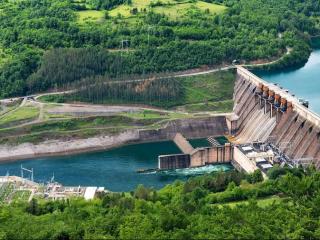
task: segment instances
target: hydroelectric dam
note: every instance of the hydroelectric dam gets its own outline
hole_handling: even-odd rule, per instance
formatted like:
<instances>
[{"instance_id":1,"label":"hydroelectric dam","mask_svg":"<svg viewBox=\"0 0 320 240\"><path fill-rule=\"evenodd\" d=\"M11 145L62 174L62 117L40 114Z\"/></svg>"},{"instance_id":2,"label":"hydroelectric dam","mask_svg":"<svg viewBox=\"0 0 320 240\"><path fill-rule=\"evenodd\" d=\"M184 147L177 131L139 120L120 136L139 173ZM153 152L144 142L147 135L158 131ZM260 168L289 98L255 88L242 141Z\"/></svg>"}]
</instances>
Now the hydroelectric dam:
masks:
<instances>
[{"instance_id":1,"label":"hydroelectric dam","mask_svg":"<svg viewBox=\"0 0 320 240\"><path fill-rule=\"evenodd\" d=\"M289 164L297 164L305 165L314 164L318 170L320 167L320 163L319 159L320 155L320 116L313 112L303 103L288 91L284 89L276 84L269 83L258 77L243 67L237 65L237 71L233 97L234 103L233 115L227 119L228 126L233 140L234 145L258 142L271 145L279 152L279 155L286 159Z\"/></svg>"},{"instance_id":2,"label":"hydroelectric dam","mask_svg":"<svg viewBox=\"0 0 320 240\"><path fill-rule=\"evenodd\" d=\"M179 133L172 139L184 154L161 155L158 159L158 163L159 169L189 168L221 163L232 163L237 169L252 172L257 169L261 169L265 176L268 170L275 164L292 167L302 166L304 167L314 164L318 170L320 167L320 117L309 109L306 101L302 101L297 98L287 90L276 84L267 82L260 78L241 66L236 66L236 77L233 96L234 106L232 114L225 114L225 120L226 128L229 131L227 135L229 142L222 145L217 145L213 144L209 147L202 147L194 149L182 135Z\"/></svg>"}]
</instances>

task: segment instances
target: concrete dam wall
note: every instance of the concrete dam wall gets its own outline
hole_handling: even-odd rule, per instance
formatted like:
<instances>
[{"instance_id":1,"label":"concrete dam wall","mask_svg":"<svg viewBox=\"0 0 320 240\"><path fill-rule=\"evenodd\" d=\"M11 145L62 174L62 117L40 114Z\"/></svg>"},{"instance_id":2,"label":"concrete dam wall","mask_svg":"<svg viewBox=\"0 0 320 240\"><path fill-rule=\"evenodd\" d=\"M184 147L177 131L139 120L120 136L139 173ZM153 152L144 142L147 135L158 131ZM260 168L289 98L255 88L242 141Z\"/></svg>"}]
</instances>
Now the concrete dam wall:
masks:
<instances>
[{"instance_id":1,"label":"concrete dam wall","mask_svg":"<svg viewBox=\"0 0 320 240\"><path fill-rule=\"evenodd\" d=\"M139 130L139 141L151 141L166 140L170 139L171 141L175 137L177 133L182 133L185 137L189 139L194 138L205 138L209 136L220 136L224 135L228 133L228 128L226 123L226 119L225 115L224 115L210 117L206 117L189 119L179 119L171 121L164 127L159 129L145 130Z\"/></svg>"},{"instance_id":2,"label":"concrete dam wall","mask_svg":"<svg viewBox=\"0 0 320 240\"><path fill-rule=\"evenodd\" d=\"M229 143L214 145L207 147L203 147L193 148L189 142L181 133L177 133L173 140L183 153L182 154L160 155L158 158L158 168L162 170L181 168L198 167L207 165L211 164L224 163L230 163L233 159L233 146Z\"/></svg>"},{"instance_id":3,"label":"concrete dam wall","mask_svg":"<svg viewBox=\"0 0 320 240\"><path fill-rule=\"evenodd\" d=\"M316 114L300 103L298 99L285 90L278 86L267 82L261 79L242 67L237 67L237 77L234 89L234 116L228 120L228 124L230 131L234 136L235 143L245 143L258 141L263 142L270 142L277 146L287 156L292 159L313 162L318 169L320 168L320 117Z\"/></svg>"}]
</instances>

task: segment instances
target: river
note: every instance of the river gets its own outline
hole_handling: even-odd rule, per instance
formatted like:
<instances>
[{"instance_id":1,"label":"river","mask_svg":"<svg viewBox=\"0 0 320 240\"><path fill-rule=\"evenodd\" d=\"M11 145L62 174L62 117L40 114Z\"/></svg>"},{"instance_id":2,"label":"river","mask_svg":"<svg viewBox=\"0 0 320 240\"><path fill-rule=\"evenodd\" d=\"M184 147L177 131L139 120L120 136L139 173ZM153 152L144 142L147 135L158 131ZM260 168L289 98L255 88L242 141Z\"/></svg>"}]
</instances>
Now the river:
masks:
<instances>
[{"instance_id":1,"label":"river","mask_svg":"<svg viewBox=\"0 0 320 240\"><path fill-rule=\"evenodd\" d=\"M277 83L281 86L287 89L298 98L302 98L309 101L309 108L320 115L320 50L314 50L310 56L308 62L302 67L298 69L290 71L279 72L269 73L255 73L262 78L268 81L273 83Z\"/></svg>"},{"instance_id":2,"label":"river","mask_svg":"<svg viewBox=\"0 0 320 240\"><path fill-rule=\"evenodd\" d=\"M199 168L160 172L153 172L146 174L137 173L137 169L145 169L156 168L158 163L158 155L164 154L181 153L172 141L166 141L164 142L157 142L128 145L105 151L59 157L51 157L27 160L4 163L0 165L0 175L5 175L8 171L10 175L20 175L20 167L22 163L24 168L34 169L34 180L40 182L48 182L54 173L55 180L65 185L72 186L102 186L112 191L130 191L140 184L158 189L175 180L184 180L191 176L216 171L225 171L231 169L231 165L214 165ZM204 145L203 140L192 141L194 146Z\"/></svg>"}]
</instances>

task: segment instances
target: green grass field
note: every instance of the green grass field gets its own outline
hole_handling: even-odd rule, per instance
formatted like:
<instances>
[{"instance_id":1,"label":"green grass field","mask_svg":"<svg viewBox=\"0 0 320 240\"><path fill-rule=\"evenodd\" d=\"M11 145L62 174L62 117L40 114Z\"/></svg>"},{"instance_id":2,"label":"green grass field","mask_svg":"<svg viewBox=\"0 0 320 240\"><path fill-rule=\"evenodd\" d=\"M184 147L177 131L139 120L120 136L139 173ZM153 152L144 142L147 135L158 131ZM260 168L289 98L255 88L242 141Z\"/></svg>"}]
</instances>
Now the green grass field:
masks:
<instances>
[{"instance_id":1,"label":"green grass field","mask_svg":"<svg viewBox=\"0 0 320 240\"><path fill-rule=\"evenodd\" d=\"M100 117L75 118L69 119L52 120L41 123L34 123L36 124L20 127L13 127L0 129L0 144L18 144L27 142L36 143L50 139L86 138L104 134L112 134L129 129L138 128L152 128L153 125L160 121L169 120L169 116L157 117L158 115L153 113L149 113L144 117L143 113L141 114L138 113L133 116L116 115L112 116Z\"/></svg>"},{"instance_id":2,"label":"green grass field","mask_svg":"<svg viewBox=\"0 0 320 240\"><path fill-rule=\"evenodd\" d=\"M39 113L39 108L32 106L24 106L7 114L0 118L0 125L4 125L18 123L25 121L34 119L38 117Z\"/></svg>"},{"instance_id":3,"label":"green grass field","mask_svg":"<svg viewBox=\"0 0 320 240\"><path fill-rule=\"evenodd\" d=\"M194 1L196 2L186 0L186 1L165 0L161 1L141 0L133 0L132 5L128 5L124 4L117 7L109 11L109 15L113 17L120 15L126 18L134 16L131 12L132 8L137 8L138 13L146 9L146 11L153 11L157 13L164 14L173 19L176 19L185 15L188 11L197 10L202 12L209 11L209 14L219 14L223 12L226 8L225 6L217 5L218 4L209 3L201 1ZM157 3L162 6L154 6L152 7L151 3Z\"/></svg>"},{"instance_id":4,"label":"green grass field","mask_svg":"<svg viewBox=\"0 0 320 240\"><path fill-rule=\"evenodd\" d=\"M226 100L222 101L218 101L214 102L209 101L205 103L188 104L184 106L183 107L184 110L188 112L194 113L199 112L203 112L207 111L212 112L221 112L219 113L226 112L231 112L233 107L233 101L231 100Z\"/></svg>"},{"instance_id":5,"label":"green grass field","mask_svg":"<svg viewBox=\"0 0 320 240\"><path fill-rule=\"evenodd\" d=\"M78 21L79 23L92 22L102 22L104 19L104 11L90 10L85 10L77 12L78 14Z\"/></svg>"},{"instance_id":6,"label":"green grass field","mask_svg":"<svg viewBox=\"0 0 320 240\"><path fill-rule=\"evenodd\" d=\"M232 99L232 91L234 84L234 76L233 72L229 71L219 72L210 74L187 77L182 79L181 82L186 91L186 95L185 104L197 103L209 101L219 101Z\"/></svg>"},{"instance_id":7,"label":"green grass field","mask_svg":"<svg viewBox=\"0 0 320 240\"><path fill-rule=\"evenodd\" d=\"M198 1L194 3L190 2L173 5L155 7L154 10L157 13L164 14L171 18L172 19L176 19L181 17L185 15L190 11L199 11L203 13L206 11L210 11L207 13L212 14L219 14L223 12L226 8L225 6L218 5L216 4L199 1Z\"/></svg>"}]
</instances>

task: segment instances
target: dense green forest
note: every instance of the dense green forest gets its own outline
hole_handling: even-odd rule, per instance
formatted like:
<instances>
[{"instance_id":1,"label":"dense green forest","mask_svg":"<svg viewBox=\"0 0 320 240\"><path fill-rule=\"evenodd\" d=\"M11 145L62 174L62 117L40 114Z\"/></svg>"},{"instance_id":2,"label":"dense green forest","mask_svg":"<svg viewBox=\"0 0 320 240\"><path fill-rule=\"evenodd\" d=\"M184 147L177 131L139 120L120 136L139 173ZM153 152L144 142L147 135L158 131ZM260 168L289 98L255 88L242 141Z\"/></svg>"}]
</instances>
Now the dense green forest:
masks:
<instances>
[{"instance_id":1,"label":"dense green forest","mask_svg":"<svg viewBox=\"0 0 320 240\"><path fill-rule=\"evenodd\" d=\"M298 65L305 62L310 52L310 37L319 34L320 5L318 0L274 0L270 1L256 0L207 0L206 2L189 0L146 1L136 0L127 1L117 0L83 0L79 1L65 0L26 0L20 1L0 0L0 97L5 97L26 94L63 86L73 81L78 81L85 77L100 75L115 76L184 70L204 66L212 66L231 62L235 59L243 61L261 60L268 61L282 56L288 48L292 49L291 54L284 58L279 67Z\"/></svg>"},{"instance_id":2,"label":"dense green forest","mask_svg":"<svg viewBox=\"0 0 320 240\"><path fill-rule=\"evenodd\" d=\"M34 200L29 203L16 202L9 205L2 205L0 209L0 239L7 239L41 239L159 239L316 239L320 237L320 201L320 173L310 169L305 172L301 169L283 169L275 168L269 172L269 180L261 182L261 172L256 172L248 176L236 172L218 173L192 178L184 183L179 181L169 185L158 191L140 186L130 193L113 193L102 195L97 199L92 201L86 201L79 199L74 199L63 201L53 201Z\"/></svg>"}]
</instances>

